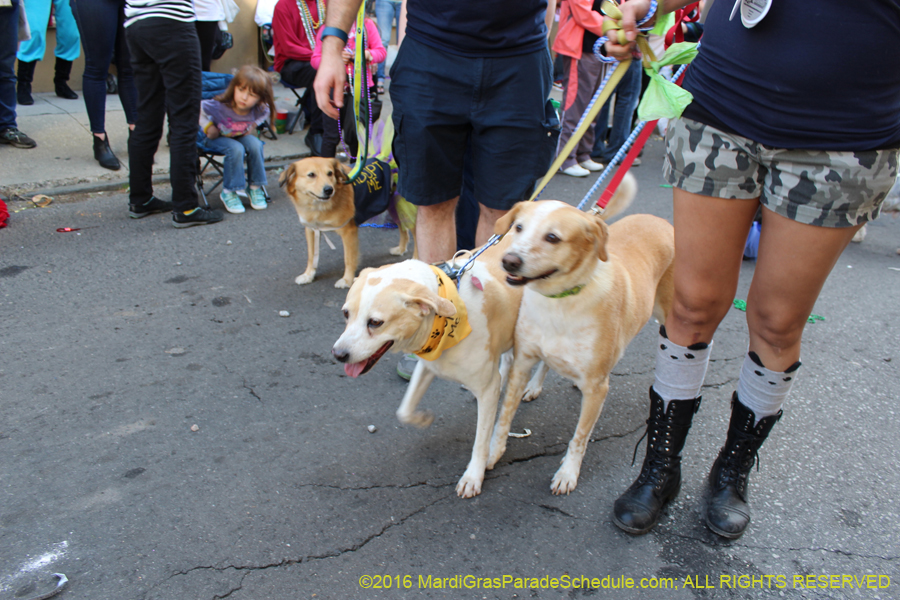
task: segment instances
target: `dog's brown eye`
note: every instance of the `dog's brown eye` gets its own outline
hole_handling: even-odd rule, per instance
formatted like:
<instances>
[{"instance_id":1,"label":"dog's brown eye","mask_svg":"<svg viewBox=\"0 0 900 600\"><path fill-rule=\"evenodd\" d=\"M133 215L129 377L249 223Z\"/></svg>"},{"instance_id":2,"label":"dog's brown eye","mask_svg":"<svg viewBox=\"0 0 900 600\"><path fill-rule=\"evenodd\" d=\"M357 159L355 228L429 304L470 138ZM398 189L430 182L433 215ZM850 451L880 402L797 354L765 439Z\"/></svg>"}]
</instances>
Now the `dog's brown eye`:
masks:
<instances>
[{"instance_id":1,"label":"dog's brown eye","mask_svg":"<svg viewBox=\"0 0 900 600\"><path fill-rule=\"evenodd\" d=\"M373 319L369 319L367 324L369 328L375 329L380 327L384 322L383 320Z\"/></svg>"},{"instance_id":2,"label":"dog's brown eye","mask_svg":"<svg viewBox=\"0 0 900 600\"><path fill-rule=\"evenodd\" d=\"M522 230L522 225L520 224L516 224L515 227L515 231L517 232L521 232Z\"/></svg>"},{"instance_id":3,"label":"dog's brown eye","mask_svg":"<svg viewBox=\"0 0 900 600\"><path fill-rule=\"evenodd\" d=\"M562 241L561 240L556 234L552 233L548 233L545 237L545 240L549 243L553 244L557 244Z\"/></svg>"},{"instance_id":4,"label":"dog's brown eye","mask_svg":"<svg viewBox=\"0 0 900 600\"><path fill-rule=\"evenodd\" d=\"M347 309L343 309L343 311L342 312L345 319L349 319L349 312Z\"/></svg>"},{"instance_id":5,"label":"dog's brown eye","mask_svg":"<svg viewBox=\"0 0 900 600\"><path fill-rule=\"evenodd\" d=\"M311 172L307 174L309 178L313 178L315 177L315 173Z\"/></svg>"},{"instance_id":6,"label":"dog's brown eye","mask_svg":"<svg viewBox=\"0 0 900 600\"><path fill-rule=\"evenodd\" d=\"M332 177L333 176L333 172L331 171L330 170L327 174L328 177Z\"/></svg>"}]
</instances>

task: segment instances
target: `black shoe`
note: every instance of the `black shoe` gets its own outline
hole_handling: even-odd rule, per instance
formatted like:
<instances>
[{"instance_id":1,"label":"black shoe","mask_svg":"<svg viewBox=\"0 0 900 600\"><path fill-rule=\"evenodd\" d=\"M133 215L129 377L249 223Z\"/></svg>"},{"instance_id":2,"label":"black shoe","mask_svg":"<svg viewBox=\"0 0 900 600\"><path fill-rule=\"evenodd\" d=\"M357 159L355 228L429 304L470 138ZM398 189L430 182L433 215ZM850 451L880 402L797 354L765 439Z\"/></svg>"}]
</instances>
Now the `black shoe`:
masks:
<instances>
[{"instance_id":1,"label":"black shoe","mask_svg":"<svg viewBox=\"0 0 900 600\"><path fill-rule=\"evenodd\" d=\"M18 148L33 148L37 145L35 141L20 131L16 128L9 128L0 132L0 143L11 145Z\"/></svg>"},{"instance_id":2,"label":"black shoe","mask_svg":"<svg viewBox=\"0 0 900 600\"><path fill-rule=\"evenodd\" d=\"M721 450L711 470L708 480L706 522L708 527L717 534L728 539L738 539L745 531L751 520L750 509L748 502L748 478L754 462L758 462L758 452L775 423L781 418L782 413L763 418L757 425L754 412L743 405L735 392L732 399L732 413L725 445Z\"/></svg>"},{"instance_id":3,"label":"black shoe","mask_svg":"<svg viewBox=\"0 0 900 600\"><path fill-rule=\"evenodd\" d=\"M102 167L112 170L119 170L121 166L119 161L110 148L108 141L108 137L104 132L104 137L100 138L92 134L93 140L93 145L94 157Z\"/></svg>"},{"instance_id":4,"label":"black shoe","mask_svg":"<svg viewBox=\"0 0 900 600\"><path fill-rule=\"evenodd\" d=\"M138 219L154 214L165 212L169 212L173 210L173 204L168 201L164 201L159 199L152 195L149 201L141 204L129 203L129 215L131 218Z\"/></svg>"},{"instance_id":5,"label":"black shoe","mask_svg":"<svg viewBox=\"0 0 900 600\"><path fill-rule=\"evenodd\" d=\"M701 399L685 400L673 400L668 403L667 411L663 412L664 401L651 386L650 391L651 407L645 434L648 438L646 454L639 477L614 503L613 523L627 533L638 535L648 532L657 522L665 505L678 495L681 483L681 452L691 425L692 418L699 408Z\"/></svg>"},{"instance_id":6,"label":"black shoe","mask_svg":"<svg viewBox=\"0 0 900 600\"><path fill-rule=\"evenodd\" d=\"M17 104L26 106L35 104L32 95L32 84L35 67L37 61L33 61L27 62L19 61L17 75Z\"/></svg>"},{"instance_id":7,"label":"black shoe","mask_svg":"<svg viewBox=\"0 0 900 600\"><path fill-rule=\"evenodd\" d=\"M173 214L174 227L179 228L185 228L200 225L214 224L223 220L223 215L221 211L211 209L207 209L199 207L188 212L174 211Z\"/></svg>"},{"instance_id":8,"label":"black shoe","mask_svg":"<svg viewBox=\"0 0 900 600\"><path fill-rule=\"evenodd\" d=\"M79 98L78 94L73 91L67 84L70 76L72 65L71 61L64 60L57 57L55 65L55 75L54 80L55 92L57 96L66 99L74 100Z\"/></svg>"}]
</instances>

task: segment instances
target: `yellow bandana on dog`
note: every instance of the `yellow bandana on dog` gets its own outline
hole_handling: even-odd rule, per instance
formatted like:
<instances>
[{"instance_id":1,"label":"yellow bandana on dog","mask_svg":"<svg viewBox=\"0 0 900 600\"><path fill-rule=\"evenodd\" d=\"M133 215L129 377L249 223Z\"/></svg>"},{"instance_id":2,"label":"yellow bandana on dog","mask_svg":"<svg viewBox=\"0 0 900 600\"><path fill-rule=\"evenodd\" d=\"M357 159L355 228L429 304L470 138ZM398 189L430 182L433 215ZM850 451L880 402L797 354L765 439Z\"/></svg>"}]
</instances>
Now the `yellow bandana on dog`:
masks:
<instances>
[{"instance_id":1,"label":"yellow bandana on dog","mask_svg":"<svg viewBox=\"0 0 900 600\"><path fill-rule=\"evenodd\" d=\"M458 293L456 287L447 275L439 268L431 266L438 279L438 294L452 303L456 309L456 314L452 317L435 316L430 335L425 346L415 354L425 360L433 361L440 357L442 353L456 345L469 335L472 331L467 318L467 313L465 305Z\"/></svg>"}]
</instances>

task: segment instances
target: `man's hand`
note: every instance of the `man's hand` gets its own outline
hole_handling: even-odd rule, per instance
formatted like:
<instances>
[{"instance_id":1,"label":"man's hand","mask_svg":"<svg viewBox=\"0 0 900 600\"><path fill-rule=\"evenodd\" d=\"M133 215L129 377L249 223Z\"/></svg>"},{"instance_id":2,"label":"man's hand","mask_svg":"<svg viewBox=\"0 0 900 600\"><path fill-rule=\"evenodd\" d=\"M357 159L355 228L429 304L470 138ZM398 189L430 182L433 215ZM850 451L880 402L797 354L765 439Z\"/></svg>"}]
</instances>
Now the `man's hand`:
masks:
<instances>
[{"instance_id":1,"label":"man's hand","mask_svg":"<svg viewBox=\"0 0 900 600\"><path fill-rule=\"evenodd\" d=\"M344 44L338 37L328 36L321 41L322 57L313 86L315 91L317 104L323 113L334 119L339 119L339 110L343 105L343 92L346 79L345 67L342 55Z\"/></svg>"},{"instance_id":2,"label":"man's hand","mask_svg":"<svg viewBox=\"0 0 900 600\"><path fill-rule=\"evenodd\" d=\"M649 10L650 0L627 0L618 7L622 11L621 30L625 33L626 41L624 45L618 43L615 33L612 29L609 33L610 40L606 42L605 47L607 56L623 61L631 57L635 47L635 43L638 33L636 22L644 18Z\"/></svg>"}]
</instances>

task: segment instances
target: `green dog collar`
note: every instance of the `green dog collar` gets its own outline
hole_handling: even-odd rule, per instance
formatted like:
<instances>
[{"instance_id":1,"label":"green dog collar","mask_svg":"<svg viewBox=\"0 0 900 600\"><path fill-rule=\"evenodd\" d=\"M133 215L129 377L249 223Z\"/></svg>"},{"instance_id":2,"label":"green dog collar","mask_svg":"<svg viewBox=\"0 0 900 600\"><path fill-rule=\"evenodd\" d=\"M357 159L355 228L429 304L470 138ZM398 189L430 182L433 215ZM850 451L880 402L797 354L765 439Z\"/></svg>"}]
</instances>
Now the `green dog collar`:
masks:
<instances>
[{"instance_id":1,"label":"green dog collar","mask_svg":"<svg viewBox=\"0 0 900 600\"><path fill-rule=\"evenodd\" d=\"M577 295L587 284L582 284L569 289L562 292L558 294L552 295L545 295L545 297L556 299L571 296Z\"/></svg>"}]
</instances>

